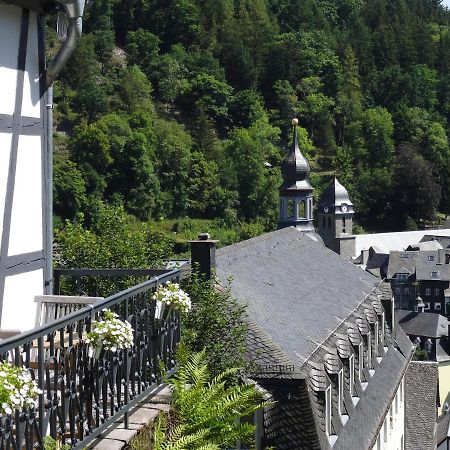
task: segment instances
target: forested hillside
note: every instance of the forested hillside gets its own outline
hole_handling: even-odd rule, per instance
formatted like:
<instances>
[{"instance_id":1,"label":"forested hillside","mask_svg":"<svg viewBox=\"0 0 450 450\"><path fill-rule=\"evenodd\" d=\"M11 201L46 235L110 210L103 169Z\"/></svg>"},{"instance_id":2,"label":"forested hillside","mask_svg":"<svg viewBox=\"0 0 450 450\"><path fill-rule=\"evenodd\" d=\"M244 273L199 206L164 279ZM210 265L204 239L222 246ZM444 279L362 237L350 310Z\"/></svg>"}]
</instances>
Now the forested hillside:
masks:
<instances>
[{"instance_id":1,"label":"forested hillside","mask_svg":"<svg viewBox=\"0 0 450 450\"><path fill-rule=\"evenodd\" d=\"M178 218L213 219L230 228L247 224L241 237L276 226L282 148L289 142L291 117L299 117L302 149L312 163L311 181L318 196L334 173L349 190L357 210L357 221L368 230L404 229L434 218L436 211L446 214L450 209L450 12L437 0L95 0L85 14L84 33L79 47L55 85L56 120L55 153L55 214L62 219L76 219L82 211L86 227L94 222L103 202L120 207L141 221L159 221ZM55 53L58 43L49 23L48 41L50 53Z\"/></svg>"}]
</instances>

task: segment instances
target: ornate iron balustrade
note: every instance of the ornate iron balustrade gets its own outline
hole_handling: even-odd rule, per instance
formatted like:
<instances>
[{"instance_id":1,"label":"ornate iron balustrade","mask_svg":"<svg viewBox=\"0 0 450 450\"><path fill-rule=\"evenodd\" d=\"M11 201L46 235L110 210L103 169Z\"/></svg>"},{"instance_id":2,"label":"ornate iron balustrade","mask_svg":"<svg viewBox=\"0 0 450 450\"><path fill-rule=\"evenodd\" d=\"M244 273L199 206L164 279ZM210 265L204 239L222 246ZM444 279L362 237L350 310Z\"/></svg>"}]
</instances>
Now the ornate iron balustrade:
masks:
<instances>
[{"instance_id":1,"label":"ornate iron balustrade","mask_svg":"<svg viewBox=\"0 0 450 450\"><path fill-rule=\"evenodd\" d=\"M125 416L125 426L128 426L128 411L140 401L157 391L162 381L163 372L170 376L175 366L174 355L175 347L180 338L180 317L173 311L166 320L155 319L155 303L151 298L157 286L166 281L178 282L180 277L179 269L164 272L147 281L111 296L93 306L88 306L40 327L0 342L0 359L28 368L43 393L39 396L35 409L24 410L0 419L0 449L23 449L42 448L42 436L50 435L63 443L68 443L74 448L83 448L120 417ZM86 332L90 331L92 322L98 318L104 308L110 309L132 324L134 331L134 344L132 348L114 353L108 352L99 360L89 357L88 346L84 340Z\"/></svg>"}]
</instances>

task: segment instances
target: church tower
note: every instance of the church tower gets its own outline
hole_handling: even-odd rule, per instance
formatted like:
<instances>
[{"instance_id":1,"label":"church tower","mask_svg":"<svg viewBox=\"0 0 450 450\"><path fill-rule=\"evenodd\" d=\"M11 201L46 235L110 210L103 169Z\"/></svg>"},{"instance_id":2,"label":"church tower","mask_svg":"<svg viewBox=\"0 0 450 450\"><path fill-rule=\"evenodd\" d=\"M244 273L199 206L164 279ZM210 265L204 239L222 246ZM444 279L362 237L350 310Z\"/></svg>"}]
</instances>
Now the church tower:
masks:
<instances>
[{"instance_id":1,"label":"church tower","mask_svg":"<svg viewBox=\"0 0 450 450\"><path fill-rule=\"evenodd\" d=\"M302 231L309 232L314 232L313 219L313 187L309 184L308 179L310 171L310 167L308 162L301 152L299 148L297 132L298 119L293 119L292 123L293 127L293 144L281 165L283 183L280 188L280 206L278 228L293 226Z\"/></svg>"},{"instance_id":2,"label":"church tower","mask_svg":"<svg viewBox=\"0 0 450 450\"><path fill-rule=\"evenodd\" d=\"M349 260L354 256L355 248L355 238L352 233L353 231L353 223L354 207L344 186L343 187L335 177L333 181L325 190L319 202L318 211L318 232L327 247Z\"/></svg>"}]
</instances>

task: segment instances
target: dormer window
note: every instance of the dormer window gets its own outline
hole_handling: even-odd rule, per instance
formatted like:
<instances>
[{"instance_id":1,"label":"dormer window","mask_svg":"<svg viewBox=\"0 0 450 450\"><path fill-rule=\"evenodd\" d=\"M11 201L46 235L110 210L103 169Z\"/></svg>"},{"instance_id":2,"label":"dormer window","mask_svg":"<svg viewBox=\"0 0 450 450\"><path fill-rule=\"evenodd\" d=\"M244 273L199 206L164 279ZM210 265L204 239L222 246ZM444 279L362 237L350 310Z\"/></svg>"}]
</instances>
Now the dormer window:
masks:
<instances>
[{"instance_id":1,"label":"dormer window","mask_svg":"<svg viewBox=\"0 0 450 450\"><path fill-rule=\"evenodd\" d=\"M343 401L344 397L344 378L343 369L341 368L338 373L338 409L339 415L342 415L344 411L344 405Z\"/></svg>"},{"instance_id":2,"label":"dormer window","mask_svg":"<svg viewBox=\"0 0 450 450\"><path fill-rule=\"evenodd\" d=\"M434 261L435 260L434 255L429 255L428 257L428 261Z\"/></svg>"},{"instance_id":3,"label":"dormer window","mask_svg":"<svg viewBox=\"0 0 450 450\"><path fill-rule=\"evenodd\" d=\"M431 275L431 278L438 278L439 274L439 271L432 271L430 275Z\"/></svg>"},{"instance_id":4,"label":"dormer window","mask_svg":"<svg viewBox=\"0 0 450 450\"><path fill-rule=\"evenodd\" d=\"M331 386L328 386L328 387L325 392L325 422L326 432L328 436L331 435L332 428L331 424L332 410L332 406L331 401L332 403L331 392Z\"/></svg>"},{"instance_id":5,"label":"dormer window","mask_svg":"<svg viewBox=\"0 0 450 450\"><path fill-rule=\"evenodd\" d=\"M362 382L362 375L364 363L364 356L363 358L364 353L363 346L363 342L360 342L358 346L358 377L360 382Z\"/></svg>"},{"instance_id":6,"label":"dormer window","mask_svg":"<svg viewBox=\"0 0 450 450\"><path fill-rule=\"evenodd\" d=\"M379 325L377 321L375 324L374 322L374 350L375 356L378 356L378 338L379 340L378 327Z\"/></svg>"}]
</instances>

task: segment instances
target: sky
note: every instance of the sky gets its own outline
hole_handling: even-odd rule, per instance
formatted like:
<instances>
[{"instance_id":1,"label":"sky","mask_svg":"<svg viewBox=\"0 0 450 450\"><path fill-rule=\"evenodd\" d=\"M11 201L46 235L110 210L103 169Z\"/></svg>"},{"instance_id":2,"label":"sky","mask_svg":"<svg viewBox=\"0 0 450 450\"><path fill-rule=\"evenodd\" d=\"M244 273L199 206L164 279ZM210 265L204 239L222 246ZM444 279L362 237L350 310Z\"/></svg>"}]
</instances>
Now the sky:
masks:
<instances>
[{"instance_id":1,"label":"sky","mask_svg":"<svg viewBox=\"0 0 450 450\"><path fill-rule=\"evenodd\" d=\"M443 4L450 8L450 0L443 0Z\"/></svg>"}]
</instances>

